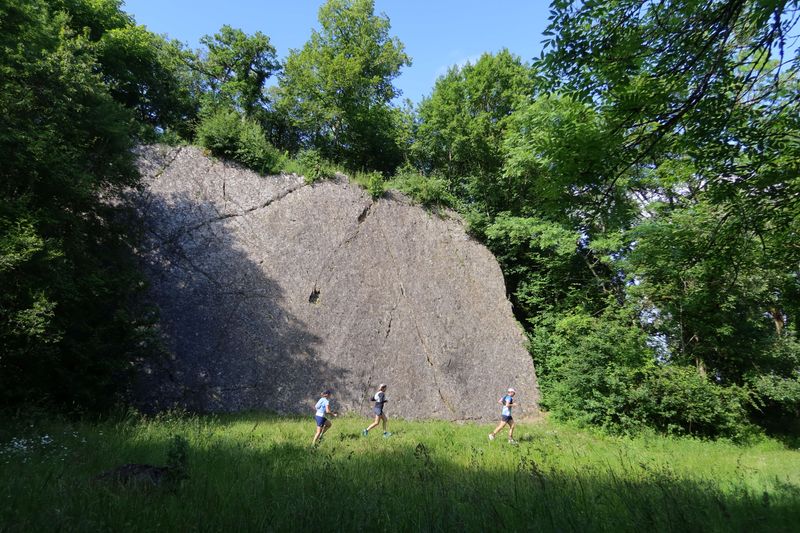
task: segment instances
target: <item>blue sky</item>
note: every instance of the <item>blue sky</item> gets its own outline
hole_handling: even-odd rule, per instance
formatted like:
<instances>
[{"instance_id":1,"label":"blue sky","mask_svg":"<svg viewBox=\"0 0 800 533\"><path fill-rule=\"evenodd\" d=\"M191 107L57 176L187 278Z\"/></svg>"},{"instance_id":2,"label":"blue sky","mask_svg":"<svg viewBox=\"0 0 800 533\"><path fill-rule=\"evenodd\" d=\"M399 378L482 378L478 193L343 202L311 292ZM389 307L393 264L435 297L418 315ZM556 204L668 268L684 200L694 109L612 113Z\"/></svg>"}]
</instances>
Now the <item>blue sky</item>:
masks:
<instances>
[{"instance_id":1,"label":"blue sky","mask_svg":"<svg viewBox=\"0 0 800 533\"><path fill-rule=\"evenodd\" d=\"M541 51L542 33L547 24L549 0L499 0L492 2L484 0L375 0L375 12L387 15L391 22L391 34L402 41L413 61L412 66L406 67L395 81L395 86L402 90L403 97L419 103L423 95L429 95L437 77L445 73L448 67L477 59L484 52L496 52L505 47L525 60L538 56ZM310 36L311 28L319 28L317 12L322 0L125 0L123 9L152 31L177 39L196 49L201 36L214 33L225 23L249 33L261 32L268 35L280 58L285 58L291 48L301 48Z\"/></svg>"}]
</instances>

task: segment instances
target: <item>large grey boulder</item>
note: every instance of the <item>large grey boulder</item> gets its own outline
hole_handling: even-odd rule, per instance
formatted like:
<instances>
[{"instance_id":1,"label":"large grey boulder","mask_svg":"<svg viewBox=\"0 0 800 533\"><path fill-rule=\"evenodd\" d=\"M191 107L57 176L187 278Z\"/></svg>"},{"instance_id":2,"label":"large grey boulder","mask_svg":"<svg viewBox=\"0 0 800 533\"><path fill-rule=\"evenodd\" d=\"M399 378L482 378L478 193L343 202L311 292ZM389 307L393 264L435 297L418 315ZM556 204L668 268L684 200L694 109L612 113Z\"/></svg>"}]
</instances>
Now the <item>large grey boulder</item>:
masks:
<instances>
[{"instance_id":1,"label":"large grey boulder","mask_svg":"<svg viewBox=\"0 0 800 533\"><path fill-rule=\"evenodd\" d=\"M512 385L522 406L516 416L537 414L538 389L533 365L507 299L501 270L491 252L468 236L456 214L434 215L394 193L375 201L345 179L308 186L295 175L263 177L239 167L207 158L199 149L150 146L138 151L145 187L131 196L146 237L140 252L150 282L149 297L160 311L161 327L170 356L143 366L137 394L142 404L155 409L177 406L203 411L232 411L255 409L308 414L322 389L334 389L334 404L343 412L370 413L369 398L379 383L387 383L387 413L392 417L485 420L499 416L498 397Z\"/></svg>"}]
</instances>

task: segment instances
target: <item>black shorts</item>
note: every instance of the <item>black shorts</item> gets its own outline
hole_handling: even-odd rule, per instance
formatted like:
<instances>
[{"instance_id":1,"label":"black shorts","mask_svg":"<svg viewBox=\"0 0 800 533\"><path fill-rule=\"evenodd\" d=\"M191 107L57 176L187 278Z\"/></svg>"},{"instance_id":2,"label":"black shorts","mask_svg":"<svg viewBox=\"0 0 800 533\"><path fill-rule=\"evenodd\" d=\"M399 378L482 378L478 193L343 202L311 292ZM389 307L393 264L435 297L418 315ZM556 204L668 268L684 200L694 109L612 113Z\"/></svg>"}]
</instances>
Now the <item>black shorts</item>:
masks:
<instances>
[{"instance_id":1,"label":"black shorts","mask_svg":"<svg viewBox=\"0 0 800 533\"><path fill-rule=\"evenodd\" d=\"M502 421L505 422L513 422L513 417L510 415L501 415Z\"/></svg>"},{"instance_id":2,"label":"black shorts","mask_svg":"<svg viewBox=\"0 0 800 533\"><path fill-rule=\"evenodd\" d=\"M373 407L373 411L376 416L380 416L383 415L383 408L378 406L374 406L376 407Z\"/></svg>"}]
</instances>

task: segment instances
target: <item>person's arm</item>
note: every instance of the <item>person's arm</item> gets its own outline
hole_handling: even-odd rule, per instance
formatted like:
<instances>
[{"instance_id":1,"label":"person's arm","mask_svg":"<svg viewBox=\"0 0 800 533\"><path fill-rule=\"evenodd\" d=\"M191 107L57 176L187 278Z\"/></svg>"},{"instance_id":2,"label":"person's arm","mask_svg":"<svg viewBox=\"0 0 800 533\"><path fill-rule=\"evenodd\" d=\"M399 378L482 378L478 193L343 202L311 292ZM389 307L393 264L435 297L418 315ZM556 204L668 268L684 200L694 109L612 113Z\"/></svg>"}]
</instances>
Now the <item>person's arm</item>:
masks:
<instances>
[{"instance_id":1,"label":"person's arm","mask_svg":"<svg viewBox=\"0 0 800 533\"><path fill-rule=\"evenodd\" d=\"M335 412L330 409L330 403L326 404L326 414L330 414L335 417L336 416L338 416L338 413Z\"/></svg>"}]
</instances>

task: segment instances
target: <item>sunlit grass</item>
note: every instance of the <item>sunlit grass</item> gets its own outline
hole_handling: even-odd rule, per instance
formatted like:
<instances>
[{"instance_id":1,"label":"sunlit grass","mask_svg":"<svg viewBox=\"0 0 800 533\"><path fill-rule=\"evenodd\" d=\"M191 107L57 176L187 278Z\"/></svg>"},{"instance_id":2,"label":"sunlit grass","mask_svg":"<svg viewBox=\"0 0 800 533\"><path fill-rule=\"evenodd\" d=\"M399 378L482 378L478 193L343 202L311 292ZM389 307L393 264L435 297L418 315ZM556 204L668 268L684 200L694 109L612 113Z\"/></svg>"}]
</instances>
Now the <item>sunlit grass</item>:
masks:
<instances>
[{"instance_id":1,"label":"sunlit grass","mask_svg":"<svg viewBox=\"0 0 800 533\"><path fill-rule=\"evenodd\" d=\"M325 440L316 450L310 446L314 425L312 418L281 418L258 413L232 416L208 417L170 415L153 418L134 416L118 421L74 423L54 421L5 421L0 432L0 531L64 530L208 531L233 530L441 530L610 530L792 531L800 524L800 453L768 439L746 448L729 443L647 437L613 438L546 423L517 426L517 447L507 444L502 433L494 443L486 439L491 425L390 421L392 436L385 440L377 430L366 439L359 434L368 421L357 418L338 418ZM120 485L92 481L97 474L125 463L165 464L169 441L176 434L189 441L189 480L175 486Z\"/></svg>"}]
</instances>

